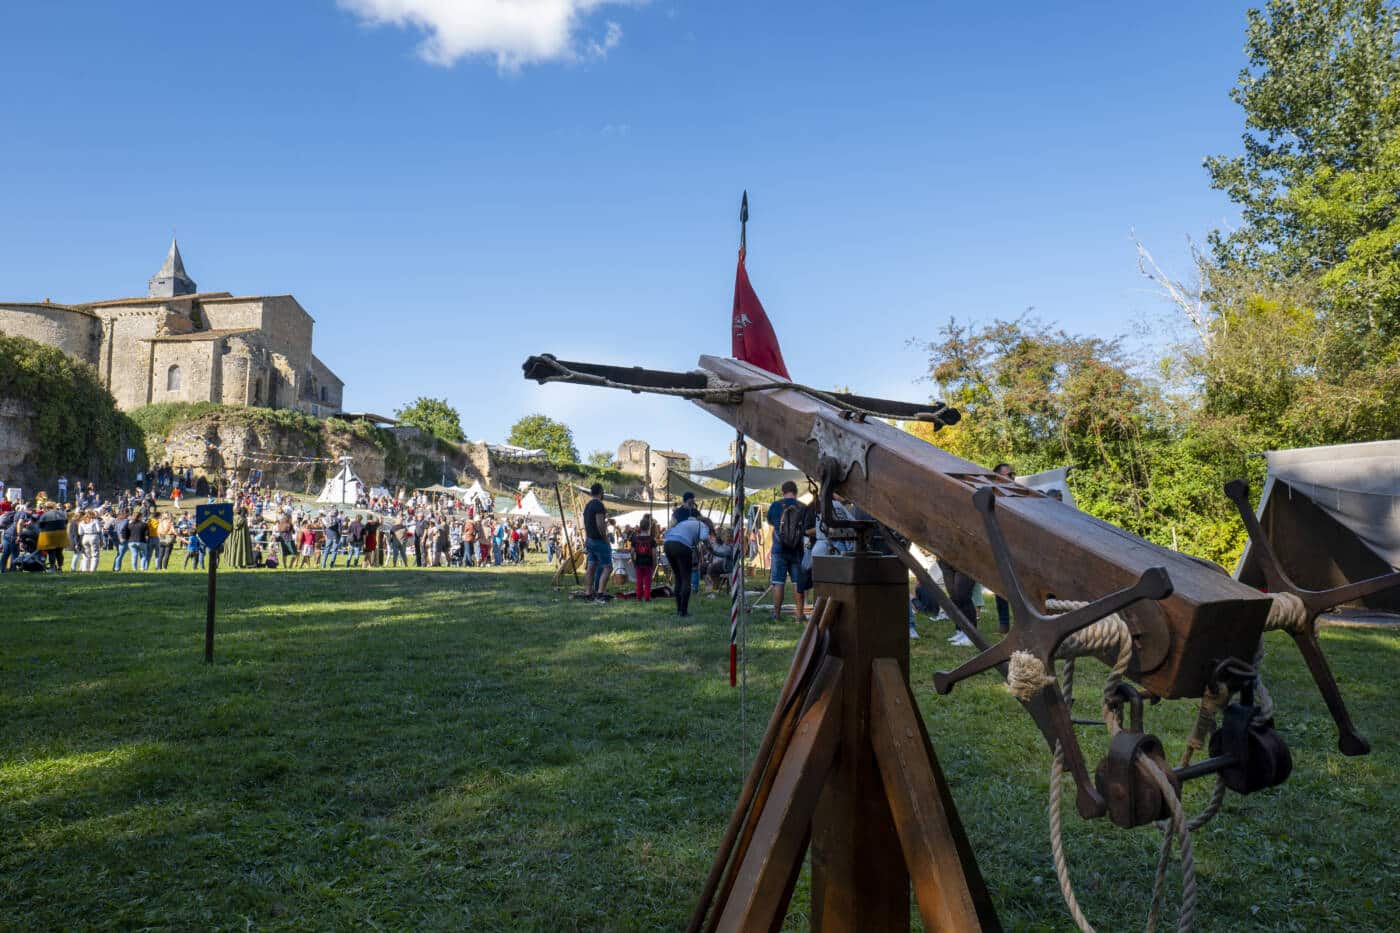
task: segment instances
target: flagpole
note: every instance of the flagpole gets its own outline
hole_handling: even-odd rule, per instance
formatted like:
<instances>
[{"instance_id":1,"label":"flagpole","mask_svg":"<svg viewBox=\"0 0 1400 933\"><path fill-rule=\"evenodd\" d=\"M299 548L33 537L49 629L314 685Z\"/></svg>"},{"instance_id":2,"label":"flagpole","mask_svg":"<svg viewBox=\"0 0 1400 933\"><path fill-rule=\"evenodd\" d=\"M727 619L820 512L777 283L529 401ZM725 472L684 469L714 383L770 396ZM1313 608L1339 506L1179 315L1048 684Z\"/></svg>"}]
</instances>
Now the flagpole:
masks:
<instances>
[{"instance_id":1,"label":"flagpole","mask_svg":"<svg viewBox=\"0 0 1400 933\"><path fill-rule=\"evenodd\" d=\"M745 527L745 495L746 439L741 427L736 433L733 475L732 504L734 509L732 525L733 546L739 548L731 580L731 600L730 684L734 685L736 670L736 641L741 656L742 674L740 690L741 774L748 767L746 710L747 700L747 643L748 609L746 594L746 569L747 535ZM747 194L745 189L741 200L740 215L741 231L740 262L743 262L746 250L746 228L749 214Z\"/></svg>"},{"instance_id":2,"label":"flagpole","mask_svg":"<svg viewBox=\"0 0 1400 933\"><path fill-rule=\"evenodd\" d=\"M748 205L747 192L745 189L742 196L740 212L741 234L740 250L741 256L746 250L746 228L749 212Z\"/></svg>"}]
</instances>

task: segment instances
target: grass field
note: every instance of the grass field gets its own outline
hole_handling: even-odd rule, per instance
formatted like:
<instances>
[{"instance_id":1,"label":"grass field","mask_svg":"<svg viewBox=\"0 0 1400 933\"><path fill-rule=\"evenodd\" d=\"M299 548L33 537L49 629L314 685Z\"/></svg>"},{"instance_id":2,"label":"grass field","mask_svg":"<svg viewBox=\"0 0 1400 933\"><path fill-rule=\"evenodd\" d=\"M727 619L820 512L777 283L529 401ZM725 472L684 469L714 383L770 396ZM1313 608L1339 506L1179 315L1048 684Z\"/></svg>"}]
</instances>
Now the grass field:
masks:
<instances>
[{"instance_id":1,"label":"grass field","mask_svg":"<svg viewBox=\"0 0 1400 933\"><path fill-rule=\"evenodd\" d=\"M566 600L537 566L483 571L221 572L217 664L202 665L203 575L190 573L0 577L0 926L7 929L174 928L660 930L683 926L737 792L741 772L739 695L725 680L727 605L704 598L683 625L662 604L592 606ZM1336 629L1323 638L1355 717L1376 750L1366 759L1338 755L1331 722L1289 641L1272 635L1267 670L1296 766L1288 786L1245 799L1231 795L1221 818L1196 836L1203 929L1393 929L1400 906L1400 703L1395 696L1400 634ZM989 674L935 698L930 673L968 655L945 644L946 627L927 623L913 650L914 687L1003 921L1011 929L1070 929L1049 860L1044 811L1048 754L1027 718ZM1157 835L1067 817L1067 841L1082 902L1101 930L1138 929L1146 913ZM747 731L752 752L791 654L797 626L767 623L752 627ZM1148 709L1148 724L1176 755L1194 711L1179 703ZM805 880L788 925L805 928ZM1210 788L1192 786L1187 805L1198 809ZM1080 696L1093 696L1093 678L1081 675ZM1094 733L1088 756L1097 761L1103 741Z\"/></svg>"}]
</instances>

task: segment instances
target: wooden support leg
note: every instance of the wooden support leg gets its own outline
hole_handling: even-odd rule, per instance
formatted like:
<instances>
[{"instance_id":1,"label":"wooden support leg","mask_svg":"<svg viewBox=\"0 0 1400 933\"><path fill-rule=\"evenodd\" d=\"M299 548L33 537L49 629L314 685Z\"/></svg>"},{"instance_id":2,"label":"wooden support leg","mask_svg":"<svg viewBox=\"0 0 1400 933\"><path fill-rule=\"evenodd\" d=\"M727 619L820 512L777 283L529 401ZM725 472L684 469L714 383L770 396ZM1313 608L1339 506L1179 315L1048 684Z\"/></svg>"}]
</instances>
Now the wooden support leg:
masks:
<instances>
[{"instance_id":1,"label":"wooden support leg","mask_svg":"<svg viewBox=\"0 0 1400 933\"><path fill-rule=\"evenodd\" d=\"M778 768L772 794L759 817L752 843L740 864L730 896L724 901L716 929L723 931L777 930L781 925L807 848L808 828L823 786L827 781L841 736L843 703L851 694L843 676L843 661L827 657L813 686L813 701L799 723L787 752Z\"/></svg>"},{"instance_id":2,"label":"wooden support leg","mask_svg":"<svg viewBox=\"0 0 1400 933\"><path fill-rule=\"evenodd\" d=\"M900 666L892 659L875 660L872 671L871 726L874 751L896 823L903 854L910 873L925 930L954 932L1001 929L945 780Z\"/></svg>"},{"instance_id":3,"label":"wooden support leg","mask_svg":"<svg viewBox=\"0 0 1400 933\"><path fill-rule=\"evenodd\" d=\"M825 615L839 608L830 602L819 600L814 612L814 624L808 626L799 642L785 683L762 739L753 765L746 777L740 796L688 927L688 933L697 933L701 930L725 870L729 868L719 900L723 904L728 898L738 866L747 850L759 812L763 809L792 734L802 714L801 696L810 691L809 667L822 662L815 655ZM707 929L714 930L715 916Z\"/></svg>"},{"instance_id":4,"label":"wooden support leg","mask_svg":"<svg viewBox=\"0 0 1400 933\"><path fill-rule=\"evenodd\" d=\"M831 628L830 654L846 661L844 701L841 713L840 753L813 817L811 842L812 928L815 933L908 933L910 916L909 877L871 742L871 665L876 658L892 658L908 677L908 574L897 558L868 555L814 558L813 575L818 593L838 602L841 610Z\"/></svg>"}]
</instances>

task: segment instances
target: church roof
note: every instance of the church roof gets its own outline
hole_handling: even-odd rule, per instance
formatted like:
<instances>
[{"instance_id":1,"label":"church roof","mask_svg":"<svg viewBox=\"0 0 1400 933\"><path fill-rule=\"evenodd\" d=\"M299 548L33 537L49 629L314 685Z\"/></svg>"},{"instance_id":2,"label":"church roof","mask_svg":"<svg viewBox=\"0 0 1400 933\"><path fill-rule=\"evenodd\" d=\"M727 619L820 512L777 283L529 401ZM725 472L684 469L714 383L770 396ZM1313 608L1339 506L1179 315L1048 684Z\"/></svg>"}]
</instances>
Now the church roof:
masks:
<instances>
[{"instance_id":1,"label":"church roof","mask_svg":"<svg viewBox=\"0 0 1400 933\"><path fill-rule=\"evenodd\" d=\"M192 342L217 340L226 337L257 332L258 328L233 328L231 329L215 329L179 334L160 335L148 339L153 342Z\"/></svg>"},{"instance_id":2,"label":"church roof","mask_svg":"<svg viewBox=\"0 0 1400 933\"><path fill-rule=\"evenodd\" d=\"M183 301L197 301L204 302L216 300L227 300L233 298L229 292L209 292L166 297L154 297L148 296L105 300L90 302L85 302L78 306L82 308L143 305L160 305ZM257 300L245 298L236 300Z\"/></svg>"},{"instance_id":3,"label":"church roof","mask_svg":"<svg viewBox=\"0 0 1400 933\"><path fill-rule=\"evenodd\" d=\"M156 275L157 278L188 278L178 246L176 239L172 236L172 241L165 261Z\"/></svg>"}]
</instances>

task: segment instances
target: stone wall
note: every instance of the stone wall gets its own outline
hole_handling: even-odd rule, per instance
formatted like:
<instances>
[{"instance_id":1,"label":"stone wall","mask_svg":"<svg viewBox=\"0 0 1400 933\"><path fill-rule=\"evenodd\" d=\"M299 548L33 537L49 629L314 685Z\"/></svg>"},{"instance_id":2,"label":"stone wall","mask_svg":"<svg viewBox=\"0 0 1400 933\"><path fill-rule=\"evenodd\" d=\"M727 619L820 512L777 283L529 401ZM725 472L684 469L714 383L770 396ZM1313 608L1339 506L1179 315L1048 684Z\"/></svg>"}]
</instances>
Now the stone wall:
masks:
<instances>
[{"instance_id":1,"label":"stone wall","mask_svg":"<svg viewBox=\"0 0 1400 933\"><path fill-rule=\"evenodd\" d=\"M0 304L0 332L28 338L59 349L72 358L94 365L98 363L102 332L101 321L89 313L59 305L45 304Z\"/></svg>"},{"instance_id":2,"label":"stone wall","mask_svg":"<svg viewBox=\"0 0 1400 933\"><path fill-rule=\"evenodd\" d=\"M9 398L0 398L0 479L11 485L25 489L27 496L32 494L29 489L36 480L32 468L35 446L31 433L31 423L34 413L32 406L25 401Z\"/></svg>"},{"instance_id":3,"label":"stone wall","mask_svg":"<svg viewBox=\"0 0 1400 933\"><path fill-rule=\"evenodd\" d=\"M262 469L265 483L287 491L317 493L337 467L323 462L304 466L295 462L269 462L268 458L324 460L350 455L355 472L367 485L381 485L385 478L385 453L362 438L331 432L323 424L315 435L281 425L250 423L243 419L210 415L174 426L166 437L148 437L147 446L153 463L169 462L177 469L193 468L196 476L224 479L231 468L241 477L250 469Z\"/></svg>"}]
</instances>

